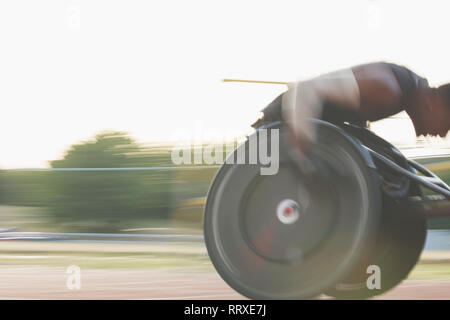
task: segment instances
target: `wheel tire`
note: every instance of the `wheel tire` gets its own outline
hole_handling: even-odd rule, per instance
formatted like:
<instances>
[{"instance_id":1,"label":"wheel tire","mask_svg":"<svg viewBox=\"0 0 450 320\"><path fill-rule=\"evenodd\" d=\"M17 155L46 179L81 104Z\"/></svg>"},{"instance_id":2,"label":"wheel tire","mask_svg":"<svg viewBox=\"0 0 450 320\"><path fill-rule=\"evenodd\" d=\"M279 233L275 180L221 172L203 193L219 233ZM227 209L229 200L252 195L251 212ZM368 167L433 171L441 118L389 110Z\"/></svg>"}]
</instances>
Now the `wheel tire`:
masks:
<instances>
[{"instance_id":1,"label":"wheel tire","mask_svg":"<svg viewBox=\"0 0 450 320\"><path fill-rule=\"evenodd\" d=\"M340 299L364 299L379 295L392 289L405 279L416 264L419 259L425 243L427 229L426 224L426 218L424 212L408 204L407 200L397 200L384 196L383 209L380 227L376 241L359 264L346 280L336 285L325 293L328 295ZM367 283L369 276L367 268L371 265L375 265L380 268L381 284L380 288L369 289Z\"/></svg>"}]
</instances>

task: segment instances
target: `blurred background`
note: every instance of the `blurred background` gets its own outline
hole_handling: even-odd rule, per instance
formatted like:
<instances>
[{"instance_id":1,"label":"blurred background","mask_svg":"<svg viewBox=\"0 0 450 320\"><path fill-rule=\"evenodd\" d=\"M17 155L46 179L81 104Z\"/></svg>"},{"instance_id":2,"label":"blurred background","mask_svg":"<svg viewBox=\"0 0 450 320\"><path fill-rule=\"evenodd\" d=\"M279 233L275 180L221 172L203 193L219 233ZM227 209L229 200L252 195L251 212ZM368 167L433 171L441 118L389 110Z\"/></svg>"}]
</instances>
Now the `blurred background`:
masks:
<instances>
[{"instance_id":1,"label":"blurred background","mask_svg":"<svg viewBox=\"0 0 450 320\"><path fill-rule=\"evenodd\" d=\"M0 298L240 298L216 274L209 261L202 239L202 216L206 193L218 166L205 162L181 166L175 166L170 155L175 146L195 146L193 153L201 153L199 146L215 149L219 159L228 152L224 142L234 144L248 133L260 110L284 90L284 86L226 83L219 82L222 77L278 81L295 81L360 63L383 60L407 66L436 85L450 81L447 65L450 56L448 2L360 0L336 1L187 1L172 0L161 2L110 0L47 0L41 1L20 0L0 2ZM432 220L424 255L407 284L389 298L450 298L450 219ZM416 158L450 184L450 138L415 137L411 121L403 113L370 125L373 131L396 145L408 156ZM83 272L83 290L73 291L66 288L66 267L79 265Z\"/></svg>"}]
</instances>

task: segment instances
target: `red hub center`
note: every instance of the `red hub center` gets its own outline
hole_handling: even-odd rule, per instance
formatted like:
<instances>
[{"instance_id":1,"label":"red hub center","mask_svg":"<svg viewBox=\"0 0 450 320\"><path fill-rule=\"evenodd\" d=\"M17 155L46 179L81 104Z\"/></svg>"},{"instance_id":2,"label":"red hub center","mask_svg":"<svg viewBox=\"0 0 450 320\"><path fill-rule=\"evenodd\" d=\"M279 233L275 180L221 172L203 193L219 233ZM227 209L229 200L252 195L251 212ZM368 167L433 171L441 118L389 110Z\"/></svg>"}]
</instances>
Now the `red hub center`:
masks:
<instances>
[{"instance_id":1,"label":"red hub center","mask_svg":"<svg viewBox=\"0 0 450 320\"><path fill-rule=\"evenodd\" d=\"M286 207L284 210L284 214L285 216L289 216L293 213L293 209L290 207Z\"/></svg>"}]
</instances>

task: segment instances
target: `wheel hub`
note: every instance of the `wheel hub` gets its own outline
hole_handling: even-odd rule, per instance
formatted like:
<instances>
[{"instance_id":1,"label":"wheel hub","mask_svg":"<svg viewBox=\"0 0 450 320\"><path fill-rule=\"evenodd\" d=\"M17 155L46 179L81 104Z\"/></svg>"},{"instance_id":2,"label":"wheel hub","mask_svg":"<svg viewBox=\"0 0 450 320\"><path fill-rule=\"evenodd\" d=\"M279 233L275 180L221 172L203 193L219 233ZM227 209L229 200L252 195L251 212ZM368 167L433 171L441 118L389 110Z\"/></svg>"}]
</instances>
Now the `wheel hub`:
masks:
<instances>
[{"instance_id":1,"label":"wheel hub","mask_svg":"<svg viewBox=\"0 0 450 320\"><path fill-rule=\"evenodd\" d=\"M276 214L279 221L284 224L292 224L298 221L300 214L301 208L297 202L291 199L285 199L279 203L276 210Z\"/></svg>"}]
</instances>

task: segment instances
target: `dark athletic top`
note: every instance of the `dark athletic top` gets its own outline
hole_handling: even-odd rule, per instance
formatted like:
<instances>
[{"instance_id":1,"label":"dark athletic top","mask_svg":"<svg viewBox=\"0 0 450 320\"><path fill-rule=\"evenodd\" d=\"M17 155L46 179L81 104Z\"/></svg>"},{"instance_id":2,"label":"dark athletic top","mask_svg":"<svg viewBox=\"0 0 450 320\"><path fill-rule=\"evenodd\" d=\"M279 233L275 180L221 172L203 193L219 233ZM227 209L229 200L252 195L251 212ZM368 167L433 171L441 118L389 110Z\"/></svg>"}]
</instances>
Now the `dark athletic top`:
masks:
<instances>
[{"instance_id":1,"label":"dark athletic top","mask_svg":"<svg viewBox=\"0 0 450 320\"><path fill-rule=\"evenodd\" d=\"M398 65L391 63L385 63L390 67L394 74L398 82L403 94L402 95L401 104L404 110L407 108L408 102L417 92L422 85L428 87L428 81L424 78L421 77L409 69L403 66Z\"/></svg>"}]
</instances>

